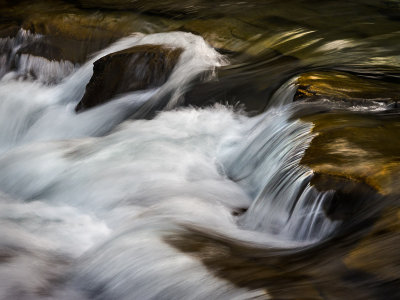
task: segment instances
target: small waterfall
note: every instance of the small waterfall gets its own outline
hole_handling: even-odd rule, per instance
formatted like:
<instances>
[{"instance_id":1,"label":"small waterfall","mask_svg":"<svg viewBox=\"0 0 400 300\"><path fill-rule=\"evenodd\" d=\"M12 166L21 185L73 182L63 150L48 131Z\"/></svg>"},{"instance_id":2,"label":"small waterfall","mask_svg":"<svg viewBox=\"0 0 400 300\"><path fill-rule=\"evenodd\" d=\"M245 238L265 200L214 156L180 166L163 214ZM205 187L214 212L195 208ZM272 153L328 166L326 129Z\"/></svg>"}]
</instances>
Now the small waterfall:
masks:
<instances>
[{"instance_id":1,"label":"small waterfall","mask_svg":"<svg viewBox=\"0 0 400 300\"><path fill-rule=\"evenodd\" d=\"M60 82L67 76L71 74L75 69L75 65L68 61L63 60L59 61L50 61L45 58L33 56L34 55L21 54L17 63L17 69L16 76L19 77L23 76L29 79L34 80L46 84L56 84Z\"/></svg>"},{"instance_id":2,"label":"small waterfall","mask_svg":"<svg viewBox=\"0 0 400 300\"><path fill-rule=\"evenodd\" d=\"M43 41L44 37L38 34L33 34L21 28L15 37L0 38L0 79L6 75L7 80L14 79L20 79L34 81L49 85L54 85L61 82L65 77L73 73L77 67L71 62L64 60L57 61L29 54L20 53L21 49L35 43L39 43Z\"/></svg>"},{"instance_id":3,"label":"small waterfall","mask_svg":"<svg viewBox=\"0 0 400 300\"><path fill-rule=\"evenodd\" d=\"M272 96L268 104L268 109L276 107L279 107L287 105L293 102L294 97L297 90L297 86L295 83L298 77L294 77L289 80L280 86L275 92Z\"/></svg>"},{"instance_id":4,"label":"small waterfall","mask_svg":"<svg viewBox=\"0 0 400 300\"><path fill-rule=\"evenodd\" d=\"M7 37L5 38L0 38L0 63L1 61L0 70L0 78L2 78L6 73L11 71L15 66L15 61L17 52L21 47L23 45L29 44L41 39L40 35L31 34L27 31L21 29L14 38Z\"/></svg>"},{"instance_id":5,"label":"small waterfall","mask_svg":"<svg viewBox=\"0 0 400 300\"><path fill-rule=\"evenodd\" d=\"M244 215L240 218L239 223L243 228L274 234L284 238L302 241L319 240L327 236L333 231L337 224L326 218L323 209L323 203L330 200L332 192L319 192L309 184L313 174L311 170L299 164L301 159L313 136L311 133L312 125L296 120L288 120L291 111L287 108L273 109L253 120L244 132L244 136L238 142L224 161L224 165L228 176L245 188L254 200Z\"/></svg>"}]
</instances>

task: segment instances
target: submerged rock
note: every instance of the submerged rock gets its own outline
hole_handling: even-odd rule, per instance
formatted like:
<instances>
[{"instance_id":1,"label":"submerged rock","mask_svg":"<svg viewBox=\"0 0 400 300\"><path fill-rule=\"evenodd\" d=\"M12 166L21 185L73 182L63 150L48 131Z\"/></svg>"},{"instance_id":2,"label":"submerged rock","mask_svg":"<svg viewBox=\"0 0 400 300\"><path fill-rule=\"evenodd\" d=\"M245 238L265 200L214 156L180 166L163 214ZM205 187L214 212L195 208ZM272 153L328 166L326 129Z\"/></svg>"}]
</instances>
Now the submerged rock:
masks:
<instances>
[{"instance_id":1,"label":"submerged rock","mask_svg":"<svg viewBox=\"0 0 400 300\"><path fill-rule=\"evenodd\" d=\"M159 86L166 82L170 74L175 66L182 51L180 48L172 48L160 45L140 45L107 55L94 62L93 75L90 81L87 85L85 94L74 110L78 112L104 103L108 101L116 95L133 91L146 89Z\"/></svg>"},{"instance_id":2,"label":"submerged rock","mask_svg":"<svg viewBox=\"0 0 400 300\"><path fill-rule=\"evenodd\" d=\"M362 78L348 73L335 71L315 71L300 75L297 80L298 88L293 100L317 100L323 98L333 100L340 100L356 102L364 101L393 102L398 101L400 97L398 93L398 85L397 85L379 80Z\"/></svg>"}]
</instances>

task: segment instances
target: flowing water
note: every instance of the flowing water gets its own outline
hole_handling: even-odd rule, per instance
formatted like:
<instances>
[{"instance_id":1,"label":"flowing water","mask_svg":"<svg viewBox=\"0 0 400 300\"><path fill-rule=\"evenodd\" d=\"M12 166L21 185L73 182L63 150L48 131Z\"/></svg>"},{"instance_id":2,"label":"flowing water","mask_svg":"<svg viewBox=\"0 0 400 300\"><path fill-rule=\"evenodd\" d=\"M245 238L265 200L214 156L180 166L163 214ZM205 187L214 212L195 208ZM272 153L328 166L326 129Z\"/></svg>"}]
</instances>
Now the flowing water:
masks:
<instances>
[{"instance_id":1,"label":"flowing water","mask_svg":"<svg viewBox=\"0 0 400 300\"><path fill-rule=\"evenodd\" d=\"M302 161L319 134L309 116L342 113L345 118L393 118L398 130L398 112L393 105L383 101L335 102L329 97L309 102L293 101L301 74L315 70L349 71L365 79L382 80L382 87L390 86L390 95L397 92L391 87L398 85L398 50L399 32L389 24L398 25L398 15L391 16L379 34L372 33L361 40L353 33L361 23L332 27L323 38L319 37L335 14L324 21L295 16L291 22L283 20L290 11L280 10L275 2L277 15L264 18L269 25L282 21L282 27L271 27L267 30L256 24L263 32L238 52L225 52L211 46L202 35L181 31L131 33L93 53L82 63L48 58L21 52L25 46L44 41L45 35L20 28L15 36L0 38L0 299L127 299L396 299L400 294L398 273L392 270L392 276L370 274L361 267L354 269L340 262L377 219L383 209L398 206L396 191L379 193L356 179L356 189L335 182L335 172L330 169L327 188L320 188L314 180L323 172ZM106 55L135 46L148 44L165 45L184 49L167 81L161 86L118 95L112 101L77 114L75 110L93 73L93 63ZM227 3L226 15L236 16L242 8L241 3ZM252 13L265 14L265 3L256 2L245 9ZM337 150L332 144L333 150L325 155L343 154L356 157L356 150ZM194 12L201 21L209 7L193 5ZM339 4L335 12L349 19ZM359 9L377 10L371 4ZM204 107L197 107L198 101L208 102ZM357 128L362 123L350 123L350 128ZM307 11L310 3L299 1ZM316 24L323 29L307 30ZM282 52L271 55L272 47ZM293 23L297 29L287 30Z\"/></svg>"}]
</instances>

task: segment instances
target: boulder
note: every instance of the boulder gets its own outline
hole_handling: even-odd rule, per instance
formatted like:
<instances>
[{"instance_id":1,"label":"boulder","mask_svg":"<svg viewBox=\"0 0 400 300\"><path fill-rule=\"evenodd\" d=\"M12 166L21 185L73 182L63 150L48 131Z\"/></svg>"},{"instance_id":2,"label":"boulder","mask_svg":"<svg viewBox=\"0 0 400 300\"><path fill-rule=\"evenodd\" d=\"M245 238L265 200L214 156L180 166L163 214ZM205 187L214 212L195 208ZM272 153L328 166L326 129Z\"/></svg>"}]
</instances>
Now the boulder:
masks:
<instances>
[{"instance_id":1,"label":"boulder","mask_svg":"<svg viewBox=\"0 0 400 300\"><path fill-rule=\"evenodd\" d=\"M75 108L77 113L104 103L108 101L116 95L138 90L142 90L159 86L166 82L174 67L175 66L182 51L180 48L172 48L161 45L140 45L107 55L94 62L93 75L89 83L87 84L84 96Z\"/></svg>"},{"instance_id":2,"label":"boulder","mask_svg":"<svg viewBox=\"0 0 400 300\"><path fill-rule=\"evenodd\" d=\"M308 166L317 173L332 176L336 176L357 182L365 183L383 195L400 195L400 140L398 136L400 128L400 113L384 114L360 114L340 112L332 112L309 116L302 119L314 123L313 133L316 134L309 147L306 151L301 163Z\"/></svg>"}]
</instances>

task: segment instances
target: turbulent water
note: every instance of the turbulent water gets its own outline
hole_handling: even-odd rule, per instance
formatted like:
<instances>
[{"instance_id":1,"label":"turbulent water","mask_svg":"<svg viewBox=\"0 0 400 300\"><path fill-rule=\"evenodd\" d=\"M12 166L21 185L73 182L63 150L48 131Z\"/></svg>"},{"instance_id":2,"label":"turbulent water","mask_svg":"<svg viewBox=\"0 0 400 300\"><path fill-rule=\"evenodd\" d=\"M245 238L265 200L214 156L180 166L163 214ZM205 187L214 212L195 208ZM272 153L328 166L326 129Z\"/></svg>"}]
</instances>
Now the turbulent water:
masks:
<instances>
[{"instance_id":1,"label":"turbulent water","mask_svg":"<svg viewBox=\"0 0 400 300\"><path fill-rule=\"evenodd\" d=\"M296 72L285 73L271 95L264 111L257 115L246 113L240 105L215 104L202 108L187 106L187 94L200 76L206 94L208 85L218 81L217 68L228 68L235 62L209 45L200 35L179 31L152 34L134 33L115 42L94 54L82 64L19 53L26 45L43 40L43 36L20 28L16 37L0 38L0 299L59 299L63 300L116 299L289 299L300 299L311 281L319 290L330 291L337 287L347 293L349 283L329 286L341 276L330 274L345 268L333 259L360 237L352 234L374 213L358 207L344 218L329 217L329 208L336 207L339 197L334 189L317 189L313 183L314 171L301 162L317 133L312 122L307 121L305 110L316 111L338 110L386 112L388 105L380 103L348 105L332 103L326 99L316 105L293 102L298 76ZM167 81L161 86L119 95L107 103L77 114L75 110L93 73L93 63L106 55L135 46L149 44L183 48L183 52ZM356 49L352 41L326 42L318 51L326 53L325 61L332 61L329 55L341 62L344 47ZM367 286L376 279L357 273L354 291L348 293L349 299L366 299L360 287ZM234 85L247 74L251 80L258 71L247 72L242 65L233 65L234 75L228 75L229 85ZM387 287L379 291L396 291L388 299L396 299L398 279L386 280ZM340 294L330 297L320 291L313 299L343 299ZM313 33L297 31L285 36L289 40ZM316 66L323 55L308 60L310 66ZM239 85L238 102L248 89ZM357 195L364 200L376 195L368 190L368 195ZM286 43L282 34L275 43ZM251 67L260 67L257 60Z\"/></svg>"},{"instance_id":2,"label":"turbulent water","mask_svg":"<svg viewBox=\"0 0 400 300\"><path fill-rule=\"evenodd\" d=\"M214 277L195 259L176 250L163 240L165 236L178 235L189 225L211 230L230 237L261 243L268 247L293 247L324 239L338 225L326 218L320 205L329 198L329 193L319 193L309 185L311 170L299 166L299 162L312 137L310 124L290 119L290 107L273 108L260 116L249 118L232 108L220 106L204 109L188 108L162 112L152 120L124 120L130 116L140 117L149 105L156 105L167 91L173 93L165 107L169 110L174 108L189 81L199 73L228 62L200 38L188 33L170 33L128 37L103 50L92 59L54 86L19 78L26 69L26 61L19 66L17 72L5 74L0 84L1 118L1 144L0 171L2 248L9 249L3 256L10 263L1 270L1 298L36 298L39 290L55 289L50 298L74 299L99 298L103 299L200 298L247 298L256 294L266 296L266 291L251 291L237 288L228 282ZM170 78L161 88L133 93L95 109L79 114L73 110L91 76L93 61L111 52L146 43L177 45L185 50ZM55 68L48 68L49 62L42 62L41 78L50 78L66 65L62 62ZM17 39L39 38L22 31ZM31 65L41 63L31 58ZM47 285L53 281L57 282L56 287Z\"/></svg>"}]
</instances>

